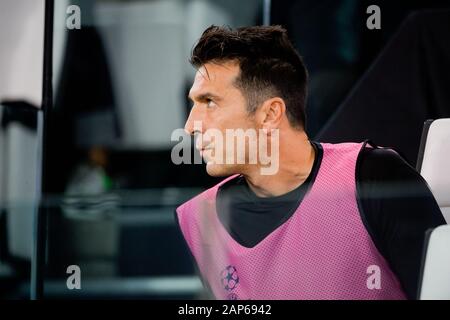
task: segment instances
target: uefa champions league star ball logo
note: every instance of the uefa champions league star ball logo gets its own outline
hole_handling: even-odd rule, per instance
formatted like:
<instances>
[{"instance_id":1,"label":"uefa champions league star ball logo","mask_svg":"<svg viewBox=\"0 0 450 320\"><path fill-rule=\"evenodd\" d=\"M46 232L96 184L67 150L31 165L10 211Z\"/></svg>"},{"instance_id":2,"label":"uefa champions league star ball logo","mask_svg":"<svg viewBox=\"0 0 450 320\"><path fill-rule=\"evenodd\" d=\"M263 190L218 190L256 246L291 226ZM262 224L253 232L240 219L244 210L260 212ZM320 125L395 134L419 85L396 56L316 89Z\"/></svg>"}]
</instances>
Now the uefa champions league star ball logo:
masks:
<instances>
[{"instance_id":1,"label":"uefa champions league star ball logo","mask_svg":"<svg viewBox=\"0 0 450 320\"><path fill-rule=\"evenodd\" d=\"M236 269L234 266L228 265L221 273L221 282L222 284L224 289L229 292L235 289L239 282L239 277Z\"/></svg>"},{"instance_id":2,"label":"uefa champions league star ball logo","mask_svg":"<svg viewBox=\"0 0 450 320\"><path fill-rule=\"evenodd\" d=\"M229 295L228 293L227 299L230 300L238 300L238 296L234 293L232 291Z\"/></svg>"}]
</instances>

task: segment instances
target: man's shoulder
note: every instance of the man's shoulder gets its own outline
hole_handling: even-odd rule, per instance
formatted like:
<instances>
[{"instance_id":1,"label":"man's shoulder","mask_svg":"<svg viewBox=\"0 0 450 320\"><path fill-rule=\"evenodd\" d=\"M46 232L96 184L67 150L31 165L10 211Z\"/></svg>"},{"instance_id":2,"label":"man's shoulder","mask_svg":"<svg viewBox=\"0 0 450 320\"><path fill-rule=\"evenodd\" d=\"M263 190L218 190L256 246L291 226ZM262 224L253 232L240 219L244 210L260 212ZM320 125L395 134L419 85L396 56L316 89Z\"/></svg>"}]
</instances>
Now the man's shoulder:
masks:
<instances>
[{"instance_id":1,"label":"man's shoulder","mask_svg":"<svg viewBox=\"0 0 450 320\"><path fill-rule=\"evenodd\" d=\"M374 147L366 146L361 152L362 156L370 160L375 161L392 162L397 163L408 164L405 159L401 156L399 152L391 148L379 147Z\"/></svg>"},{"instance_id":2,"label":"man's shoulder","mask_svg":"<svg viewBox=\"0 0 450 320\"><path fill-rule=\"evenodd\" d=\"M220 187L231 180L241 175L236 174L231 176L227 177L215 185L205 190L199 194L193 197L182 204L177 208L177 212L183 211L187 208L192 208L192 206L204 206L215 202L216 194Z\"/></svg>"},{"instance_id":3,"label":"man's shoulder","mask_svg":"<svg viewBox=\"0 0 450 320\"><path fill-rule=\"evenodd\" d=\"M366 178L373 180L374 179L379 179L383 180L385 179L392 180L411 177L419 178L420 174L395 150L388 148L377 148L365 147L361 152L358 159L359 167L357 174L359 178L364 180Z\"/></svg>"}]
</instances>

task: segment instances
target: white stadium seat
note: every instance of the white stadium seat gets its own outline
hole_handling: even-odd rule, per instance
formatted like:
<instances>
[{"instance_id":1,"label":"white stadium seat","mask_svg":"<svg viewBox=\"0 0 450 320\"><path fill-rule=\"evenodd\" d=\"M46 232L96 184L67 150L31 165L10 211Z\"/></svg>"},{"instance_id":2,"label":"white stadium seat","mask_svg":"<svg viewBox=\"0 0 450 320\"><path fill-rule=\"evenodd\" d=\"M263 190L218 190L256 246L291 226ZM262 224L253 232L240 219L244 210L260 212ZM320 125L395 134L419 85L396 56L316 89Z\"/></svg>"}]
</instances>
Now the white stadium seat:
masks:
<instances>
[{"instance_id":1,"label":"white stadium seat","mask_svg":"<svg viewBox=\"0 0 450 320\"><path fill-rule=\"evenodd\" d=\"M450 118L444 119L428 120L425 124L417 166L418 170L427 182L436 199L447 222L450 223L450 167L449 163L450 157Z\"/></svg>"},{"instance_id":2,"label":"white stadium seat","mask_svg":"<svg viewBox=\"0 0 450 320\"><path fill-rule=\"evenodd\" d=\"M450 223L450 166L448 165L450 156L450 119L429 120L425 122L417 165L417 169L427 182L435 197L447 222ZM427 234L420 287L419 299L423 300L434 300L441 299L450 300L450 225L443 225L431 231Z\"/></svg>"},{"instance_id":3,"label":"white stadium seat","mask_svg":"<svg viewBox=\"0 0 450 320\"><path fill-rule=\"evenodd\" d=\"M427 236L426 247L421 282L421 289L419 298L422 300L450 300L450 225L444 225L436 228Z\"/></svg>"}]
</instances>

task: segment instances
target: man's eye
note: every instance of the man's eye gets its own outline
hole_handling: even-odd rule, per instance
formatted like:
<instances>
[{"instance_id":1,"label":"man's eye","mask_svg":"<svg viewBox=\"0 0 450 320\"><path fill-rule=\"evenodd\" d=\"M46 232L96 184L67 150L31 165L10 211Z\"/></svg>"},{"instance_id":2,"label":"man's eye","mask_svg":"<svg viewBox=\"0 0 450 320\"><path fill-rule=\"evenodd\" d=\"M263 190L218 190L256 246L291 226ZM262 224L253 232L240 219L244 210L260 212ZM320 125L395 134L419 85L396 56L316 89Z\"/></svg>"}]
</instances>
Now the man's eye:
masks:
<instances>
[{"instance_id":1,"label":"man's eye","mask_svg":"<svg viewBox=\"0 0 450 320\"><path fill-rule=\"evenodd\" d=\"M206 99L206 103L207 107L210 107L214 106L214 101L211 99Z\"/></svg>"}]
</instances>

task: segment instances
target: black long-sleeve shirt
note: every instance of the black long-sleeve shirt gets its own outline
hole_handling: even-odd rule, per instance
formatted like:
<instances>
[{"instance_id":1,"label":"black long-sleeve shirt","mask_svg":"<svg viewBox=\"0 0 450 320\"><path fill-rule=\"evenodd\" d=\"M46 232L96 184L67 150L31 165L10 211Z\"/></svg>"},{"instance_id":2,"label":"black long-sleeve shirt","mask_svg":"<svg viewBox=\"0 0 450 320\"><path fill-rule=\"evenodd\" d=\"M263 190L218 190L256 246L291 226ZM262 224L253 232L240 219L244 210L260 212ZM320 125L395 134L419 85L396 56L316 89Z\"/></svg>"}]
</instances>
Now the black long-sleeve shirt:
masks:
<instances>
[{"instance_id":1,"label":"black long-sleeve shirt","mask_svg":"<svg viewBox=\"0 0 450 320\"><path fill-rule=\"evenodd\" d=\"M432 194L423 178L395 152L389 149L373 148L365 148L358 158L356 175L357 199L363 223L376 246L398 278L409 299L415 299L417 295L422 253L426 230L446 223ZM303 184L294 190L281 196L264 198L256 196L251 190L243 177L232 179L220 187L217 196L217 209L219 218L232 237L244 247L253 247L288 219L294 213L315 179L324 153L320 144L312 142L317 154L310 174Z\"/></svg>"}]
</instances>

